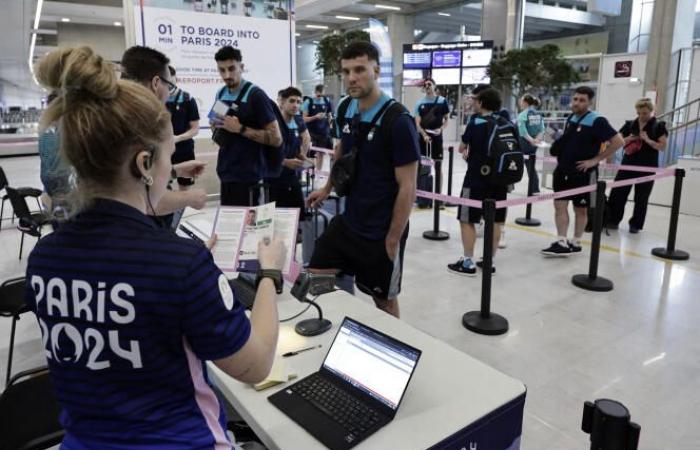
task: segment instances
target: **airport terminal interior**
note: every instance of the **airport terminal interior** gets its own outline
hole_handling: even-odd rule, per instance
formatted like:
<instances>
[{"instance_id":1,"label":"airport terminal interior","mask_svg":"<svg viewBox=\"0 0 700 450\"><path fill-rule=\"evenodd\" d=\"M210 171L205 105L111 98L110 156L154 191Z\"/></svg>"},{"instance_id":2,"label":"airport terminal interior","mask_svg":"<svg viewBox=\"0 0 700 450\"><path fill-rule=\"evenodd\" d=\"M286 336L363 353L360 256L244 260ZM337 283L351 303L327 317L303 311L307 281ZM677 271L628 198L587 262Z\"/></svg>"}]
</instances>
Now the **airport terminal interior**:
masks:
<instances>
[{"instance_id":1,"label":"airport terminal interior","mask_svg":"<svg viewBox=\"0 0 700 450\"><path fill-rule=\"evenodd\" d=\"M290 289L309 267L310 246L363 190L354 186L347 199L327 200L321 209L301 208L311 216L293 221L284 290L277 302L281 323L274 366L265 389L234 380L220 365L194 355L182 333L197 402L194 414L211 433L210 448L290 449L335 448L382 449L568 450L597 449L691 450L700 448L700 327L700 196L700 0L26 0L1 0L0 25L0 160L3 210L0 229L0 423L0 449L59 448L65 432L64 448L100 448L99 434L81 434L80 420L109 430L109 418L76 413L21 415L37 396L28 382L43 375L31 374L8 385L5 379L49 364L49 380L65 379L60 366L77 365L93 387L110 381L110 367L84 369L91 337L70 336L76 355L59 360L58 332L43 331L21 292L5 289L6 282L27 276L31 251L62 229L62 223L32 222L49 215L40 153L41 119L51 93L39 85L37 63L59 48L89 46L125 76L121 55L132 46L148 46L166 55L177 74L159 77L178 113L183 94L198 108L193 157L207 164L188 189L206 194L206 204L182 207L172 231L184 239L196 234L205 242L218 225L214 260L229 280L246 271L244 265L223 267L216 247L232 245L229 231L222 227L221 153L216 109L226 83L214 54L224 45L241 49L244 77L281 107L285 139L301 139L297 124L306 122L317 156L295 174L304 197L333 178L330 145L319 145L309 110L320 111L326 135L342 148L350 122L338 125L336 108L345 96L359 97L348 81L357 74L340 66L343 49L359 40L371 42L377 53L372 87L406 106L417 160L421 140L433 140L417 164L417 199L412 202L398 297L401 318L392 317L356 286L350 298L346 275L335 292L319 294L314 300L332 322L331 329L311 338L299 336L298 320L317 318L316 308L307 308ZM345 329L345 315L397 340L392 349L416 348L423 354L404 380L386 425L339 443L276 404L272 394L292 392L293 384L330 363ZM465 210L482 209L490 197L475 198L463 180L476 176L459 148L477 146L474 128L499 109L508 117L493 122L518 131L520 177L508 187L505 224L477 223L474 254L464 250ZM557 188L561 151L586 128L602 128L602 121L613 131L597 133L592 158L599 162L598 183ZM386 369L369 357L357 360L351 376L329 369L356 398L385 407L386 399L363 376ZM568 208L571 221L563 241L556 222L557 192L584 187L584 208ZM133 416L132 428L112 448L181 448L157 433L140 441L138 416ZM226 438L216 434L219 416L206 416L200 393L214 390L230 419L238 421ZM633 187L621 219L615 223L612 200L625 183L623 172ZM572 239L575 211L587 210L590 229ZM445 102L439 126L425 126L422 112ZM500 244L494 254L484 243L484 230L501 226ZM639 139L639 121L655 120L636 151L629 143ZM34 215L19 210L5 188L20 188L20 200ZM636 164L633 153L653 149L652 163ZM381 123L375 123L363 145L379 142ZM302 105L287 119L285 109L290 97L297 97ZM487 92L498 96L501 108L487 108ZM654 180L653 190L642 200L637 191ZM136 383L149 366L145 359L133 377ZM80 292L67 290L68 302L79 303ZM127 343L117 340L115 354L123 357ZM575 108L584 96L592 115ZM542 252L558 242L564 254ZM282 358L280 353L308 349L302 355ZM39 395L56 403L53 387ZM250 232L241 220L239 238ZM159 405L142 406L156 416ZM24 447L30 437L45 442ZM649 204L644 214L636 211L639 203ZM382 352L381 341L366 354ZM523 146L523 130L534 138ZM534 117L541 131L529 132ZM479 267L468 273L470 256ZM608 207L598 206L603 190ZM492 276L481 269L492 261ZM172 180L174 193L186 189ZM375 264L369 251L363 264ZM537 102L522 102L527 93Z\"/></svg>"}]
</instances>

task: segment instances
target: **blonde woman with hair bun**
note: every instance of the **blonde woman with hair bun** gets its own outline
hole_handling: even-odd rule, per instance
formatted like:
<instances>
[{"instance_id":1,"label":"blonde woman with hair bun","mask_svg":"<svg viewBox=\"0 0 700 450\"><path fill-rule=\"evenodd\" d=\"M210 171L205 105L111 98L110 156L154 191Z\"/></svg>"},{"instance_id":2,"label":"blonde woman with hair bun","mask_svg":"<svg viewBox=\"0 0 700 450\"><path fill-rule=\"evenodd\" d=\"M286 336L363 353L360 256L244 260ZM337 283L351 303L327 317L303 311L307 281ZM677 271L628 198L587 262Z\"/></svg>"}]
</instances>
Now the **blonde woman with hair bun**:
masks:
<instances>
[{"instance_id":1,"label":"blonde woman with hair bun","mask_svg":"<svg viewBox=\"0 0 700 450\"><path fill-rule=\"evenodd\" d=\"M666 150L668 134L665 122L657 120L653 115L654 105L650 98L642 98L635 103L637 118L632 120L626 121L620 131L624 139L624 155L622 161L622 165L633 165L649 167L658 167L659 153ZM635 234L642 230L644 226L649 198L652 190L654 181L611 189L609 201L608 229L618 229L624 215L625 205L633 187L634 187L634 208L633 213L628 222L630 233ZM614 180L624 180L639 177L642 173L635 171L619 170Z\"/></svg>"},{"instance_id":2,"label":"blonde woman with hair bun","mask_svg":"<svg viewBox=\"0 0 700 450\"><path fill-rule=\"evenodd\" d=\"M27 269L27 303L38 319L44 351L62 411L61 421L66 430L62 449L150 449L233 448L225 429L225 413L207 379L205 360L211 360L224 372L241 381L254 383L263 380L270 371L278 336L275 283L271 278L261 278L250 320L205 245L176 236L172 231L158 227L148 215L165 193L171 170L170 157L175 147L170 118L162 102L145 86L118 78L111 64L87 46L57 50L42 59L36 70L38 80L46 88L59 93L42 118L42 124L54 124L59 128L61 153L78 175L76 194L81 201L79 210L57 231L40 239L30 256ZM277 274L283 265L285 250L280 242L259 243L260 266Z\"/></svg>"}]
</instances>

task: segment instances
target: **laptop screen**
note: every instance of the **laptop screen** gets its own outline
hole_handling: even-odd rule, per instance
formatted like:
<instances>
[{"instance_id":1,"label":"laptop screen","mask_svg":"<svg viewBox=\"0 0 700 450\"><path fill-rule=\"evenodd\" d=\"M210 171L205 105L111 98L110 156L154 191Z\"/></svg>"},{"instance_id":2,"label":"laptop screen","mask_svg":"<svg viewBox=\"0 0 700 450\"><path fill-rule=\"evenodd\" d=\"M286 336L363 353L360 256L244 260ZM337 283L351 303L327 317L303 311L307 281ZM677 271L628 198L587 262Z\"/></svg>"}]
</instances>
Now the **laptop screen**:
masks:
<instances>
[{"instance_id":1,"label":"laptop screen","mask_svg":"<svg viewBox=\"0 0 700 450\"><path fill-rule=\"evenodd\" d=\"M422 352L346 317L339 330L322 366L395 411L398 406Z\"/></svg>"}]
</instances>

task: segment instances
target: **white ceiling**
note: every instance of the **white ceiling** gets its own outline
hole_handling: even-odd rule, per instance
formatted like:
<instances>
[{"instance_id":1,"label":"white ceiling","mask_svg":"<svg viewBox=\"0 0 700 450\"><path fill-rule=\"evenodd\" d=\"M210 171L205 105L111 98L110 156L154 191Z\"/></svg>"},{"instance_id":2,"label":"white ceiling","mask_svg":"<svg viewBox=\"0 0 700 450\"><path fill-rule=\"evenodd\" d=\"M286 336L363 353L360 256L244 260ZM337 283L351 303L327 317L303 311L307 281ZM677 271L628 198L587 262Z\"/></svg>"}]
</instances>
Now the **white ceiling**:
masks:
<instances>
[{"instance_id":1,"label":"white ceiling","mask_svg":"<svg viewBox=\"0 0 700 450\"><path fill-rule=\"evenodd\" d=\"M465 26L466 34L476 35L480 34L481 18L481 0L393 0L389 1L377 0L298 0L296 4L297 30L301 35L299 39L303 42L317 39L327 32L305 28L307 24L317 24L346 29L362 28L366 27L366 19L373 17L382 19L392 12L415 15L415 28L425 33L432 32L455 35L459 34L461 26ZM601 16L585 12L587 0L558 0L559 7L533 4L528 2L525 25L526 38L535 39L544 35L554 33L568 33L585 30L603 24L604 20ZM389 11L377 8L376 3L400 7L401 11ZM337 15L352 16L363 19L359 22L336 18Z\"/></svg>"},{"instance_id":2,"label":"white ceiling","mask_svg":"<svg viewBox=\"0 0 700 450\"><path fill-rule=\"evenodd\" d=\"M30 77L28 62L28 51L30 43L30 36L29 31L33 23L36 1L16 1L3 1L0 17L0 82L12 87L21 88L25 86L27 78Z\"/></svg>"},{"instance_id":3,"label":"white ceiling","mask_svg":"<svg viewBox=\"0 0 700 450\"><path fill-rule=\"evenodd\" d=\"M33 91L41 96L42 90L33 83L29 66L29 50L38 0L2 0L2 12L0 16L0 83L11 88L27 91ZM114 22L123 22L122 0L63 0L61 1L44 1L41 14L34 56L35 61L44 54L54 49L56 45L57 26L65 17L73 24L84 24L114 27Z\"/></svg>"}]
</instances>

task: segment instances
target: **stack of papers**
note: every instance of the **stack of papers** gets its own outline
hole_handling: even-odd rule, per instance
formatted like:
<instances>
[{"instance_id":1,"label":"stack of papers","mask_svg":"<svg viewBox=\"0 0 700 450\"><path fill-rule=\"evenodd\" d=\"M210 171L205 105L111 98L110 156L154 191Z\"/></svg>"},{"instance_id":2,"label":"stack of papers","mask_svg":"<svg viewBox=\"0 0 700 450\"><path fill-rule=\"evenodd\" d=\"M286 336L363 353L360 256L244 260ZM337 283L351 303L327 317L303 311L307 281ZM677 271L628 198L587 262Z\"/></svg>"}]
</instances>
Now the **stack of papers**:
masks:
<instances>
[{"instance_id":1,"label":"stack of papers","mask_svg":"<svg viewBox=\"0 0 700 450\"><path fill-rule=\"evenodd\" d=\"M253 387L257 392L279 384L285 383L298 377L297 374L290 369L286 364L283 358L279 356L276 356L270 373L266 379L259 383L253 385Z\"/></svg>"}]
</instances>

